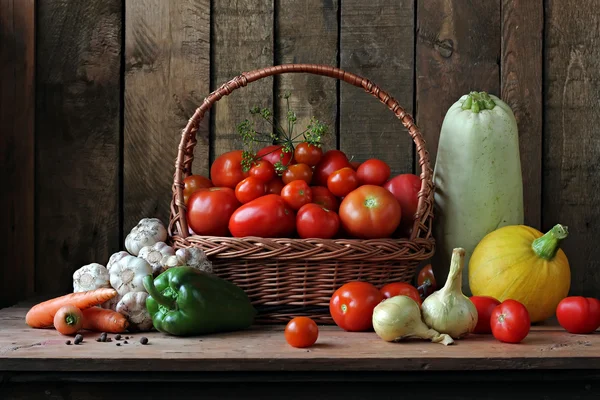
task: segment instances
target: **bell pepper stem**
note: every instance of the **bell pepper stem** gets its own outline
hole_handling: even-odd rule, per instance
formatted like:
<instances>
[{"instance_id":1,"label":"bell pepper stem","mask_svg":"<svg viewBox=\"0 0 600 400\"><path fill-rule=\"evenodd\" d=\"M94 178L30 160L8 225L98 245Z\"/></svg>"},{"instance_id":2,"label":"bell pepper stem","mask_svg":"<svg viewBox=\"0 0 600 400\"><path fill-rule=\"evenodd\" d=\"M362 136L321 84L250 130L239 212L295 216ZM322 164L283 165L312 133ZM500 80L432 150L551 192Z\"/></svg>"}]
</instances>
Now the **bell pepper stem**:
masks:
<instances>
[{"instance_id":1,"label":"bell pepper stem","mask_svg":"<svg viewBox=\"0 0 600 400\"><path fill-rule=\"evenodd\" d=\"M176 301L173 299L165 296L158 290L154 284L154 280L152 275L148 275L143 278L143 284L149 295L160 305L172 310L176 308Z\"/></svg>"},{"instance_id":2,"label":"bell pepper stem","mask_svg":"<svg viewBox=\"0 0 600 400\"><path fill-rule=\"evenodd\" d=\"M532 248L536 255L545 260L552 260L555 256L559 248L560 242L568 236L568 227L557 223L552 229L542 236L533 241Z\"/></svg>"},{"instance_id":3,"label":"bell pepper stem","mask_svg":"<svg viewBox=\"0 0 600 400\"><path fill-rule=\"evenodd\" d=\"M482 110L491 110L495 107L495 103L488 93L484 92L479 92L473 91L468 94L462 105L462 110L470 110L474 113L478 113Z\"/></svg>"}]
</instances>

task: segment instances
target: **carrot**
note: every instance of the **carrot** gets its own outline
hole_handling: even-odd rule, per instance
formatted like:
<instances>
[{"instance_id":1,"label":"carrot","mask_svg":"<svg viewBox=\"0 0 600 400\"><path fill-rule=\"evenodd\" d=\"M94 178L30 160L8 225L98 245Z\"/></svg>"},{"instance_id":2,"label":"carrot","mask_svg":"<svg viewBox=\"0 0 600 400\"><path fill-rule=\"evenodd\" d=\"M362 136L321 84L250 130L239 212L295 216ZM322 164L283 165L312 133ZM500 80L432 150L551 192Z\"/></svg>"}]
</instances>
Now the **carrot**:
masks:
<instances>
[{"instance_id":1,"label":"carrot","mask_svg":"<svg viewBox=\"0 0 600 400\"><path fill-rule=\"evenodd\" d=\"M103 332L118 333L125 332L129 325L127 318L118 312L108 309L97 307L94 307L83 310L83 329L94 331Z\"/></svg>"},{"instance_id":2,"label":"carrot","mask_svg":"<svg viewBox=\"0 0 600 400\"><path fill-rule=\"evenodd\" d=\"M82 310L104 303L117 295L117 291L111 288L101 288L83 292L71 293L51 299L35 305L30 309L26 315L26 323L33 328L45 328L53 326L54 317L60 308L66 305L72 305Z\"/></svg>"},{"instance_id":3,"label":"carrot","mask_svg":"<svg viewBox=\"0 0 600 400\"><path fill-rule=\"evenodd\" d=\"M64 335L72 335L78 332L82 328L83 322L83 315L82 311L78 308L71 305L67 305L60 308L55 315L54 320L54 326L56 330L60 333Z\"/></svg>"}]
</instances>

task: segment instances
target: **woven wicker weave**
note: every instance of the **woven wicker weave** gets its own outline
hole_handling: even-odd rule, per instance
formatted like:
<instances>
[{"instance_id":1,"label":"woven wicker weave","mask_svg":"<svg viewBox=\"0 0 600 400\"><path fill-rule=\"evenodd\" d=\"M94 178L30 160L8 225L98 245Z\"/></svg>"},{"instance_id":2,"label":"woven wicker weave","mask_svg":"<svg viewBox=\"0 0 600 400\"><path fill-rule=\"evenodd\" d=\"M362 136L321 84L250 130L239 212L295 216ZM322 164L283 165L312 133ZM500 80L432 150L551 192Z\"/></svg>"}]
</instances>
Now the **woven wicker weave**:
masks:
<instances>
[{"instance_id":1,"label":"woven wicker weave","mask_svg":"<svg viewBox=\"0 0 600 400\"><path fill-rule=\"evenodd\" d=\"M367 79L331 66L308 64L285 64L244 73L224 84L208 96L190 119L183 131L176 161L170 219L168 229L170 243L177 248L198 247L203 249L212 261L215 274L234 283L244 289L259 312L257 323L287 323L293 316L307 315L320 323L331 324L332 320L328 309L330 297L337 288L348 281L359 280L367 281L377 286L394 281L411 281L418 263L431 257L434 251L434 240L432 236L433 200L432 172L424 140L412 117L387 93ZM419 158L421 184L418 206L410 239L394 239L390 238L373 240L347 239L312 239L243 237L239 238L190 235L186 218L186 207L183 200L184 178L191 174L196 134L200 121L215 102L237 89L262 78L283 73L308 73L332 77L361 88L377 98L393 112L402 123L414 141Z\"/></svg>"}]
</instances>

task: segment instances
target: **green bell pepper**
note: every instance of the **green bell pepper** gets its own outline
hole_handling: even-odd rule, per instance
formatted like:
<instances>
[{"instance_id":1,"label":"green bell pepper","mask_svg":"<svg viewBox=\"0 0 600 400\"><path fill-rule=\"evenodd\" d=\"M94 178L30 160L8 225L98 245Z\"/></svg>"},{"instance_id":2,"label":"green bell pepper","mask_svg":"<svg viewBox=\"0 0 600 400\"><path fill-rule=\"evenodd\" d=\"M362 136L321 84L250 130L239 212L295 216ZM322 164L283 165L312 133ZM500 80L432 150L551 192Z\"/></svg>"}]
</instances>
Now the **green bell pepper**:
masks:
<instances>
[{"instance_id":1,"label":"green bell pepper","mask_svg":"<svg viewBox=\"0 0 600 400\"><path fill-rule=\"evenodd\" d=\"M246 293L236 285L212 274L186 266L181 266L168 269L154 279L150 274L143 278L143 284L149 294L146 301L146 306L152 318L154 327L161 332L177 336L185 336L230 331L241 330L251 326L257 313Z\"/></svg>"}]
</instances>

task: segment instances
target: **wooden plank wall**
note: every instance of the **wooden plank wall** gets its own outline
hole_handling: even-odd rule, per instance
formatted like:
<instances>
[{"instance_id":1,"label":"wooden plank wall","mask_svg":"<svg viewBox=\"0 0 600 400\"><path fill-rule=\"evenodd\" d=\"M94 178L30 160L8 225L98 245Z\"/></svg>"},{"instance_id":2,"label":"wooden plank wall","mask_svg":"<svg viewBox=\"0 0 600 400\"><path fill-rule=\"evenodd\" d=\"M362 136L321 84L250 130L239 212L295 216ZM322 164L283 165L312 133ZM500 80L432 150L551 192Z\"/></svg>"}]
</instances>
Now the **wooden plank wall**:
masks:
<instances>
[{"instance_id":1,"label":"wooden plank wall","mask_svg":"<svg viewBox=\"0 0 600 400\"><path fill-rule=\"evenodd\" d=\"M391 7L389 1L321 0L234 0L107 0L100 2L44 0L33 1L0 0L2 78L0 155L2 176L9 190L2 198L2 254L0 307L35 293L70 291L72 271L89 262L105 263L111 253L122 248L124 235L144 216L155 216L167 221L175 156L181 128L208 92L243 71L280 63L300 62L333 64L370 78L395 96L416 117L434 161L439 131L446 110L459 96L471 90L487 90L504 98L513 108L519 124L527 224L545 230L559 222L569 226L570 236L563 246L571 262L574 294L597 295L600 290L600 248L594 235L600 232L599 192L600 176L600 141L594 136L600 121L600 40L599 19L592 0L492 0L480 3L463 0L399 0ZM395 173L419 171L409 137L389 111L356 88L327 78L297 74L260 80L219 101L202 123L195 152L194 172L207 175L213 158L240 145L234 127L254 104L273 107L278 116L286 112L281 93L293 89L292 105L304 124L313 114L331 126L326 148L341 148L357 161L378 156L391 164Z\"/></svg>"}]
</instances>

